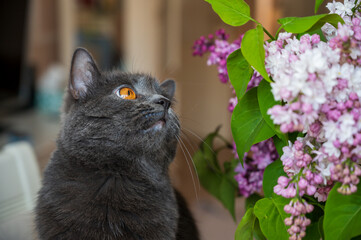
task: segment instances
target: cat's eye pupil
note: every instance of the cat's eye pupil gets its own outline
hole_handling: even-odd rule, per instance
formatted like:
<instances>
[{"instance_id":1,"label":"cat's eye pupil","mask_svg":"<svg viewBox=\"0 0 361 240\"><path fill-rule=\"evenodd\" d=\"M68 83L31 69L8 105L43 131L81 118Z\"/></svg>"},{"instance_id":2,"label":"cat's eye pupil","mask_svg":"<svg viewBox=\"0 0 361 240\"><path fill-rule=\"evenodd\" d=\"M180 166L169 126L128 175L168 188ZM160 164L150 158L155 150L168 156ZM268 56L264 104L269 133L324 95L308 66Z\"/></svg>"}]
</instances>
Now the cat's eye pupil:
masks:
<instances>
[{"instance_id":1,"label":"cat's eye pupil","mask_svg":"<svg viewBox=\"0 0 361 240\"><path fill-rule=\"evenodd\" d=\"M136 94L135 93L132 89L127 87L122 87L124 88L120 88L117 92L118 96L123 99L132 100L137 98Z\"/></svg>"}]
</instances>

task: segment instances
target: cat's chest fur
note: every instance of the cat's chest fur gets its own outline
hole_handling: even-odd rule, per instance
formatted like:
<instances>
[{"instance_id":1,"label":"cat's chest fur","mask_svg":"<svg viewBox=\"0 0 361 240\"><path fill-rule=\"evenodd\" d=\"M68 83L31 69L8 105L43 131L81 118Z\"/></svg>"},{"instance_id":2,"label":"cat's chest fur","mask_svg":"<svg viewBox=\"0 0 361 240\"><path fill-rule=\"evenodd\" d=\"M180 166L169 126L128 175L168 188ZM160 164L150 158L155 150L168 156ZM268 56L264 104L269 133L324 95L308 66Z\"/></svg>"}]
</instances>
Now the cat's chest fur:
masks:
<instances>
[{"instance_id":1,"label":"cat's chest fur","mask_svg":"<svg viewBox=\"0 0 361 240\"><path fill-rule=\"evenodd\" d=\"M64 156L55 151L52 161L44 175L48 183L56 182L59 184L49 184L45 183L41 193L49 201L42 203L46 210L46 214L56 222L53 229L49 231L48 239L72 239L76 238L82 239L175 239L178 220L178 209L173 189L168 178L160 178L155 181L148 176L138 179L134 179L118 174L90 174L86 172L78 173L62 162L59 158Z\"/></svg>"}]
</instances>

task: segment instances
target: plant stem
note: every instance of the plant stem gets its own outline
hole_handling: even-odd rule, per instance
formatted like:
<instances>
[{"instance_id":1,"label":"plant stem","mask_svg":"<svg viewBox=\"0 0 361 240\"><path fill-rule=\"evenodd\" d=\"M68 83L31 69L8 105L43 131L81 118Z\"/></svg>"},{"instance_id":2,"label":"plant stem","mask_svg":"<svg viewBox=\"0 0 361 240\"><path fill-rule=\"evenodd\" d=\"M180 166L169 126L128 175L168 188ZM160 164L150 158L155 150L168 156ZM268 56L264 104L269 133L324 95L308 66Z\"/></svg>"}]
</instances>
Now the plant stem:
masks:
<instances>
[{"instance_id":1,"label":"plant stem","mask_svg":"<svg viewBox=\"0 0 361 240\"><path fill-rule=\"evenodd\" d=\"M281 25L278 29L276 33L275 38L278 38L278 36L281 30L282 30L282 26L284 25Z\"/></svg>"},{"instance_id":2,"label":"plant stem","mask_svg":"<svg viewBox=\"0 0 361 240\"><path fill-rule=\"evenodd\" d=\"M256 20L252 18L249 19L251 20L257 24L261 26L262 26L264 32L269 36L271 40L275 40L275 38L269 33L265 27L263 27L263 25L259 22Z\"/></svg>"},{"instance_id":3,"label":"plant stem","mask_svg":"<svg viewBox=\"0 0 361 240\"><path fill-rule=\"evenodd\" d=\"M232 148L233 148L233 144L232 144L222 136L219 134L216 136L221 139L227 146L225 147Z\"/></svg>"},{"instance_id":4,"label":"plant stem","mask_svg":"<svg viewBox=\"0 0 361 240\"><path fill-rule=\"evenodd\" d=\"M264 32L269 36L271 40L275 40L275 38L262 26Z\"/></svg>"},{"instance_id":5,"label":"plant stem","mask_svg":"<svg viewBox=\"0 0 361 240\"><path fill-rule=\"evenodd\" d=\"M352 9L352 11L353 15L354 15L357 9L361 6L361 2L356 6ZM355 0L355 6L357 2L357 1L358 0Z\"/></svg>"},{"instance_id":6,"label":"plant stem","mask_svg":"<svg viewBox=\"0 0 361 240\"><path fill-rule=\"evenodd\" d=\"M214 150L216 153L217 153L224 149L229 149L229 146L225 145L223 146L218 148Z\"/></svg>"}]
</instances>

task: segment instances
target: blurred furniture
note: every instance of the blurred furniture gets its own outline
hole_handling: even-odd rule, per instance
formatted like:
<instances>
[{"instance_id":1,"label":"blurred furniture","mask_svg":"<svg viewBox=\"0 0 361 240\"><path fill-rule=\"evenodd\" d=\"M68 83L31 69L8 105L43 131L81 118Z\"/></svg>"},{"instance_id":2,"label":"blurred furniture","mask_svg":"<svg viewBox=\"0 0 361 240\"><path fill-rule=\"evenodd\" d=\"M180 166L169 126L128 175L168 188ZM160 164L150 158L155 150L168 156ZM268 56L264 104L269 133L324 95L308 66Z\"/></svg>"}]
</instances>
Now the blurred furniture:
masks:
<instances>
[{"instance_id":1,"label":"blurred furniture","mask_svg":"<svg viewBox=\"0 0 361 240\"><path fill-rule=\"evenodd\" d=\"M40 188L40 175L35 155L29 143L25 142L16 142L4 146L0 154L0 235L0 239L9 240L21 240L32 239L34 226L33 223L33 210L35 206L37 193Z\"/></svg>"}]
</instances>

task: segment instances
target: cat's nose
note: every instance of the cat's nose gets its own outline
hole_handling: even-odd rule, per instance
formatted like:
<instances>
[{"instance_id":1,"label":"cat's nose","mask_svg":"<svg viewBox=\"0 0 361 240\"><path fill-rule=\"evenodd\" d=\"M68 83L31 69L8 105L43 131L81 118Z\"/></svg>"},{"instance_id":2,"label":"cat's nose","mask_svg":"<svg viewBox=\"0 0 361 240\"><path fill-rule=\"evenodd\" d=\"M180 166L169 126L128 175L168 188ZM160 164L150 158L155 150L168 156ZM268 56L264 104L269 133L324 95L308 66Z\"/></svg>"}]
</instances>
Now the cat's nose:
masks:
<instances>
[{"instance_id":1,"label":"cat's nose","mask_svg":"<svg viewBox=\"0 0 361 240\"><path fill-rule=\"evenodd\" d=\"M156 105L157 104L159 104L163 106L165 110L168 110L170 106L170 100L166 98L162 97L155 100Z\"/></svg>"}]
</instances>

